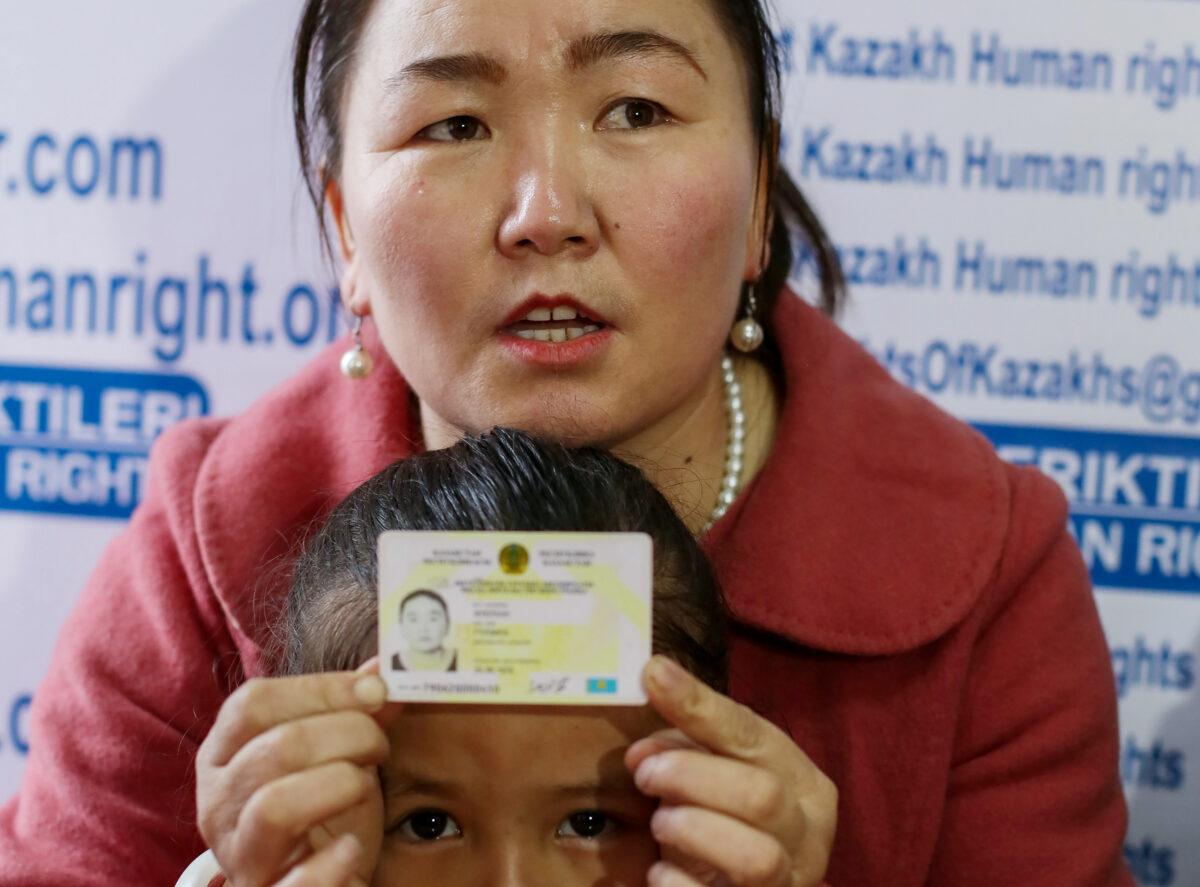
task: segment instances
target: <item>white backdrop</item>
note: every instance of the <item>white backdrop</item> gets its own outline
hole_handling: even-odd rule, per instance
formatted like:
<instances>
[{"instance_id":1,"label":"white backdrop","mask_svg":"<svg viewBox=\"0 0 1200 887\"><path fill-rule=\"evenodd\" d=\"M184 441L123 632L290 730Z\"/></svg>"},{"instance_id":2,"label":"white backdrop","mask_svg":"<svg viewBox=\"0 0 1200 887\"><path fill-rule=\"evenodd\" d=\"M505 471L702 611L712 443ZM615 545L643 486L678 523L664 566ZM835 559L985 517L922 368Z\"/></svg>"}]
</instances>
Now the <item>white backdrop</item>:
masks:
<instances>
[{"instance_id":1,"label":"white backdrop","mask_svg":"<svg viewBox=\"0 0 1200 887\"><path fill-rule=\"evenodd\" d=\"M1072 525L1093 573L1121 695L1122 771L1133 814L1126 855L1144 885L1200 885L1200 775L1200 706L1196 686L1200 617L1200 3L1189 0L1010 0L1002 5L933 0L902 4L849 0L780 0L780 32L790 52L784 154L841 248L854 298L843 322L897 377L984 430L1008 459L1038 464L1060 482L1072 502ZM143 485L147 447L163 426L184 416L237 412L330 340L338 323L292 153L286 53L300 3L275 0L211 0L201 4L0 1L0 797L16 787L29 740L26 713L60 623L103 546L120 530Z\"/></svg>"}]
</instances>

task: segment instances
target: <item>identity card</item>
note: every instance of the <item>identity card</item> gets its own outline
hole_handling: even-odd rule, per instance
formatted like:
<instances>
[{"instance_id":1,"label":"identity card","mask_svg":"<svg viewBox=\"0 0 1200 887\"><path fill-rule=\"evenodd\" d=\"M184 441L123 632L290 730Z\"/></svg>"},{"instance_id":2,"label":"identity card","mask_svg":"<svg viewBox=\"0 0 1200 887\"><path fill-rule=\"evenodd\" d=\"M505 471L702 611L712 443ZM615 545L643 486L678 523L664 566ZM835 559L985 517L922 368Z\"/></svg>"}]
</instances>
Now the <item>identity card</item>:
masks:
<instances>
[{"instance_id":1,"label":"identity card","mask_svg":"<svg viewBox=\"0 0 1200 887\"><path fill-rule=\"evenodd\" d=\"M393 701L529 704L637 705L646 703L639 676L651 653L652 541L642 533L440 532L389 531L379 538L379 643L381 672Z\"/></svg>"}]
</instances>

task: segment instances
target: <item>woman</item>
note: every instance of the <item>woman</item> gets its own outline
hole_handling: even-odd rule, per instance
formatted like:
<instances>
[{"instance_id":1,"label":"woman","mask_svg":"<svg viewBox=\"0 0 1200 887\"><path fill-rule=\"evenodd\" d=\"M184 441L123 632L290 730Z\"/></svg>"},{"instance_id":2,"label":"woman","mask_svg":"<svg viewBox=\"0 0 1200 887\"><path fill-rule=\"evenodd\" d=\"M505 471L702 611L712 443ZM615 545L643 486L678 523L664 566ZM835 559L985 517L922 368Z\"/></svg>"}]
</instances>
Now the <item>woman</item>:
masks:
<instances>
[{"instance_id":1,"label":"woman","mask_svg":"<svg viewBox=\"0 0 1200 887\"><path fill-rule=\"evenodd\" d=\"M244 679L269 671L269 632L287 583L271 566L347 491L394 459L500 424L615 451L640 464L704 541L735 615L730 675L730 698L702 696L686 681L664 684L661 704L688 712L680 727L710 753L687 772L670 774L685 801L658 840L679 843L737 884L1130 884L1120 856L1125 816L1116 770L1115 700L1106 649L1083 564L1065 529L1065 502L1041 475L1001 464L983 439L898 385L828 320L781 290L790 259L788 220L796 220L825 257L827 307L838 287L827 242L775 163L774 48L755 0L310 0L301 23L296 81L302 152L338 233L346 308L370 321L339 378L337 353L327 354L238 419L195 422L165 436L155 450L152 490L128 532L108 553L66 630L33 710L34 745L20 798L0 816L0 884L109 883L134 870L168 883L203 844L194 824L191 757L224 699ZM242 708L244 723L286 730L291 714L349 697L350 676L315 677L299 694ZM756 777L719 792L730 764L751 763ZM723 361L730 333L747 354ZM695 883L670 869L655 884ZM777 742L768 721L785 728L795 744Z\"/></svg>"}]
</instances>

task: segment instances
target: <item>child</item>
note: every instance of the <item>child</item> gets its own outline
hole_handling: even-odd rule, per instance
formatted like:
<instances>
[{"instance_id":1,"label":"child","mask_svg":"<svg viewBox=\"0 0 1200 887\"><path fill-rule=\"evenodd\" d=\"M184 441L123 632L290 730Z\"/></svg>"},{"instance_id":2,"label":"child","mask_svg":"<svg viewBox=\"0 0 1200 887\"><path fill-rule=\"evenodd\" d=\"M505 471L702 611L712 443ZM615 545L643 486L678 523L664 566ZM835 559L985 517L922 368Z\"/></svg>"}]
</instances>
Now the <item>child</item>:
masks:
<instances>
[{"instance_id":1,"label":"child","mask_svg":"<svg viewBox=\"0 0 1200 887\"><path fill-rule=\"evenodd\" d=\"M360 878L377 885L475 885L493 880L524 885L641 885L659 853L648 823L658 801L639 792L622 759L631 743L665 726L651 708L430 705L408 704L382 720L388 741L377 787L307 833L315 845L327 844L335 835L352 833L364 850L356 867ZM304 551L296 567L286 613L281 676L354 670L377 654L376 543L385 530L462 530L646 532L654 544L653 646L718 691L725 690L726 656L722 601L712 573L695 540L666 501L636 469L601 451L539 443L519 432L499 430L394 464L355 490L335 510ZM276 872L254 883L287 883L287 872Z\"/></svg>"}]
</instances>

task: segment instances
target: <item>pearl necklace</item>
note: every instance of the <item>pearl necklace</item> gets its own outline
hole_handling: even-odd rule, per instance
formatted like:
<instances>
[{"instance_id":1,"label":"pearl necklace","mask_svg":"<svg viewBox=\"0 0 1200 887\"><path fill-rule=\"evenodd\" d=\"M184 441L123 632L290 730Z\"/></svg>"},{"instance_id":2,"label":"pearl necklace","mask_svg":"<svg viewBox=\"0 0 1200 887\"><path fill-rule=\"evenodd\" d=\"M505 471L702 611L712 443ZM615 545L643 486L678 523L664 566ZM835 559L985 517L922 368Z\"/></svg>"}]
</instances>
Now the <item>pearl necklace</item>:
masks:
<instances>
[{"instance_id":1,"label":"pearl necklace","mask_svg":"<svg viewBox=\"0 0 1200 887\"><path fill-rule=\"evenodd\" d=\"M701 532L706 533L726 512L735 500L740 489L745 445L746 419L742 401L740 384L737 378L732 358L728 355L723 355L721 365L722 377L724 385L728 425L727 446L725 455L724 472L716 504L708 521Z\"/></svg>"}]
</instances>

